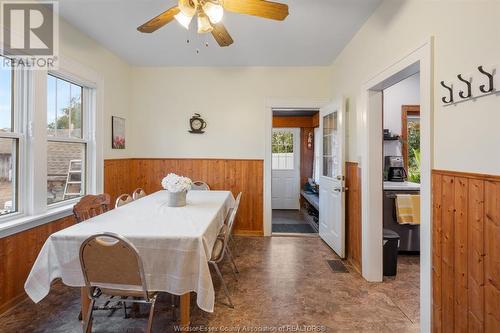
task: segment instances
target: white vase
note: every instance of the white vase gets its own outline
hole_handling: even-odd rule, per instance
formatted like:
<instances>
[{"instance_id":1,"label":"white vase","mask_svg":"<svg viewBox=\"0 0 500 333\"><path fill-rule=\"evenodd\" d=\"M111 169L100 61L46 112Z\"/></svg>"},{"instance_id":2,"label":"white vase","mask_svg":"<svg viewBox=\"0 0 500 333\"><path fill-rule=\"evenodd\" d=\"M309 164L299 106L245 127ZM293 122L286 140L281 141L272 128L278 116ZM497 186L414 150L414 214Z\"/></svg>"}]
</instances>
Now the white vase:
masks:
<instances>
[{"instance_id":1,"label":"white vase","mask_svg":"<svg viewBox=\"0 0 500 333\"><path fill-rule=\"evenodd\" d=\"M167 191L168 195L168 206L171 207L181 207L186 206L186 199L187 191L177 192L171 192Z\"/></svg>"}]
</instances>

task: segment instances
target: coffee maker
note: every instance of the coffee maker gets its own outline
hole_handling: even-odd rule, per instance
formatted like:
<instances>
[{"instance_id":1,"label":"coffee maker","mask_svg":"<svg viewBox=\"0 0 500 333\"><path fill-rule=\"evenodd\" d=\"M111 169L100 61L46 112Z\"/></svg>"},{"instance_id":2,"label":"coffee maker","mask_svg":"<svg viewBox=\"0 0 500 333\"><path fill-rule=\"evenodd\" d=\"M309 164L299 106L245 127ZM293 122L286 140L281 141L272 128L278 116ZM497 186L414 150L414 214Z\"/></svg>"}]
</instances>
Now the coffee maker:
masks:
<instances>
[{"instance_id":1,"label":"coffee maker","mask_svg":"<svg viewBox=\"0 0 500 333\"><path fill-rule=\"evenodd\" d=\"M385 156L385 163L384 172L386 176L386 181L397 182L404 182L407 178L407 173L404 167L403 156Z\"/></svg>"}]
</instances>

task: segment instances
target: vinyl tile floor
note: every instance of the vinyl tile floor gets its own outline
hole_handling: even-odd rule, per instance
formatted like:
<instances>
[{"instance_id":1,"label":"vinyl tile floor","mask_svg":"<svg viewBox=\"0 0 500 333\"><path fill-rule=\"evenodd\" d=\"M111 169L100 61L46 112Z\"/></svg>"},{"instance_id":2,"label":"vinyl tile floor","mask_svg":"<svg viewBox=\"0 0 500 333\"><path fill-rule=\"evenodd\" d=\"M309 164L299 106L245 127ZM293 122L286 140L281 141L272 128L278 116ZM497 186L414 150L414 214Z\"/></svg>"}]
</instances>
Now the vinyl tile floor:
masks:
<instances>
[{"instance_id":1,"label":"vinyl tile floor","mask_svg":"<svg viewBox=\"0 0 500 333\"><path fill-rule=\"evenodd\" d=\"M191 331L213 330L205 332L296 332L299 328L313 332L419 332L419 256L399 256L398 277L385 279L383 283L368 283L348 264L349 273L333 273L326 261L339 258L317 237L265 237L244 238L236 237L235 252L240 272L238 282L232 275L229 265L225 264L222 269L235 305L234 310L225 305L225 298L219 282L215 278L216 302L214 313L206 313L197 308L194 298L191 303ZM49 295L38 304L26 300L0 317L0 332L26 332L69 333L82 331L78 317L80 301L80 289L67 287L60 282L55 282ZM148 308L144 306L139 313L132 313L129 319L123 319L123 311L118 310L111 317L107 312L99 311L95 316L93 332L145 332ZM172 321L169 295L161 295L155 313L153 332L176 332L176 323Z\"/></svg>"}]
</instances>

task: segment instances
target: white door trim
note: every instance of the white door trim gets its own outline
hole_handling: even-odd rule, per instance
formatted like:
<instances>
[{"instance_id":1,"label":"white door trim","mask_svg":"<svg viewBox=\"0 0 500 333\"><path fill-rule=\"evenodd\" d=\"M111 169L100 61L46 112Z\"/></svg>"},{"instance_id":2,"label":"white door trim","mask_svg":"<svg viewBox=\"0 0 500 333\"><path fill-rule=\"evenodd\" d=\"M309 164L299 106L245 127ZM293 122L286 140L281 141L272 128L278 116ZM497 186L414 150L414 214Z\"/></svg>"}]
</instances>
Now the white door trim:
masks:
<instances>
[{"instance_id":1,"label":"white door trim","mask_svg":"<svg viewBox=\"0 0 500 333\"><path fill-rule=\"evenodd\" d=\"M431 180L431 171L433 164L433 61L433 38L431 38L409 54L363 84L361 94L361 109L359 113L358 124L359 132L361 137L359 150L361 154L359 161L362 172L362 276L369 281L382 281L382 231L383 227L382 214L382 197L383 193L382 176L382 132L380 119L382 119L381 94L382 86L398 75L418 65L420 73L420 90L421 158L421 188L420 265L420 303L421 319L420 326L422 332L431 332L431 306L432 302L431 269L432 255L431 251L432 223Z\"/></svg>"},{"instance_id":2,"label":"white door trim","mask_svg":"<svg viewBox=\"0 0 500 333\"><path fill-rule=\"evenodd\" d=\"M331 100L323 98L312 99L292 98L270 98L266 100L265 113L265 139L264 174L264 198L263 202L264 236L272 236L272 194L271 190L272 174L272 147L271 143L272 135L272 117L273 109L284 108L301 110L308 109L320 109L328 104Z\"/></svg>"}]
</instances>

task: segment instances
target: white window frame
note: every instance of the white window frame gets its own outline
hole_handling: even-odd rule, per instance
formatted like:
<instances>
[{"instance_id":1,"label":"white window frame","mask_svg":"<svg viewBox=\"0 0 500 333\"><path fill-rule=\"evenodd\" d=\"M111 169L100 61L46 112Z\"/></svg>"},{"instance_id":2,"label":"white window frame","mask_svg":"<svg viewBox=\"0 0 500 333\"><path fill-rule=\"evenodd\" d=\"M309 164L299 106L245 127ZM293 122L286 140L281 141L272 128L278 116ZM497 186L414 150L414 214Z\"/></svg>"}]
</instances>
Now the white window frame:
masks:
<instances>
[{"instance_id":1,"label":"white window frame","mask_svg":"<svg viewBox=\"0 0 500 333\"><path fill-rule=\"evenodd\" d=\"M27 100L26 95L22 93L24 89L27 78L27 72L20 69L13 69L14 75L11 87L13 89L12 98L13 99L11 104L13 108L11 116L12 130L11 132L0 132L0 138L11 139L17 139L17 151L15 156L15 161L16 165L12 167L15 169L13 181L15 185L14 196L12 200L16 208L16 212L0 216L0 221L15 219L23 215L25 200L25 178L23 177L25 169L25 128L25 117L24 106ZM9 58L7 54L3 57Z\"/></svg>"},{"instance_id":2,"label":"white window frame","mask_svg":"<svg viewBox=\"0 0 500 333\"><path fill-rule=\"evenodd\" d=\"M75 198L48 205L47 200L47 144L49 140L47 133L47 84L48 72L43 70L24 71L22 77L24 81L19 81L23 93L18 93L15 103L21 108L21 112L15 112L15 117L20 117L17 122L21 127L19 137L18 178L18 212L0 217L0 238L4 237L71 215L73 206L80 198ZM86 171L85 194L92 194L101 193L103 189L103 152L102 137L104 82L102 76L83 65L68 58L61 56L59 60L59 68L49 73L53 75L84 87L83 99L84 113L82 120L83 130L83 139L68 139L54 138L54 141L78 142L86 144Z\"/></svg>"},{"instance_id":3,"label":"white window frame","mask_svg":"<svg viewBox=\"0 0 500 333\"><path fill-rule=\"evenodd\" d=\"M59 137L55 136L47 136L47 143L52 142L72 143L81 144L85 144L85 160L83 163L82 184L85 184L84 195L92 190L92 186L88 186L87 175L88 174L87 167L89 163L89 158L92 153L92 148L89 147L92 136L92 129L94 126L91 121L91 115L94 111L95 106L92 102L92 95L95 94L95 89L79 82L75 82L73 78L63 76L57 71L51 71L46 76L51 75L58 79L64 80L82 87L82 121L82 138ZM50 204L46 204L49 210L70 204L74 205L82 196L66 200L64 200ZM47 117L44 121L47 127ZM47 179L45 183L47 187Z\"/></svg>"}]
</instances>

